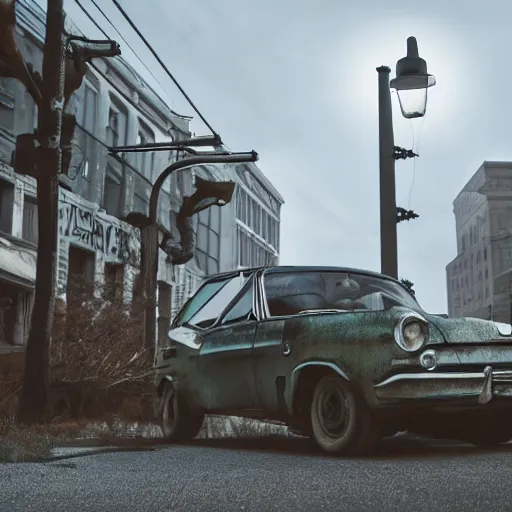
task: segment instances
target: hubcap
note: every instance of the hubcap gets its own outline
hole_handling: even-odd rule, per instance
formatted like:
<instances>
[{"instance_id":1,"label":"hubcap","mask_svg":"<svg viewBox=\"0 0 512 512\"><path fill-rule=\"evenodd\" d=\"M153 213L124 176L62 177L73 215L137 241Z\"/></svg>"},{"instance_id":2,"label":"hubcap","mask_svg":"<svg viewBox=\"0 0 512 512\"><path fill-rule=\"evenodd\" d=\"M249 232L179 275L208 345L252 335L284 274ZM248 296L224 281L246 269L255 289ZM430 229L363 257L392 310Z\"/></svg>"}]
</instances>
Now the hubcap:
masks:
<instances>
[{"instance_id":1,"label":"hubcap","mask_svg":"<svg viewBox=\"0 0 512 512\"><path fill-rule=\"evenodd\" d=\"M342 390L338 389L331 389L323 392L319 398L318 403L318 417L324 434L334 439L338 439L344 436L350 422L350 403L348 398Z\"/></svg>"}]
</instances>

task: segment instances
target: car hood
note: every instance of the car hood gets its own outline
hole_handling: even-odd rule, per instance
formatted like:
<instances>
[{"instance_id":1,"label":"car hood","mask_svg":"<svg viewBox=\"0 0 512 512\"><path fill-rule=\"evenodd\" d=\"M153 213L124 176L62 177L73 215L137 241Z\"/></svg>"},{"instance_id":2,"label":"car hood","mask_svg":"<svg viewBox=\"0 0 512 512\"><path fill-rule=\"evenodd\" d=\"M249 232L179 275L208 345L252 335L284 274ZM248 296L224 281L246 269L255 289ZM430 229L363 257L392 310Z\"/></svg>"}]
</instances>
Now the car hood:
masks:
<instances>
[{"instance_id":1,"label":"car hood","mask_svg":"<svg viewBox=\"0 0 512 512\"><path fill-rule=\"evenodd\" d=\"M501 334L506 332L508 325L481 319L468 317L458 318L446 318L435 315L426 315L426 317L440 332L447 343L475 343L489 341L501 341L512 340L512 336Z\"/></svg>"}]
</instances>

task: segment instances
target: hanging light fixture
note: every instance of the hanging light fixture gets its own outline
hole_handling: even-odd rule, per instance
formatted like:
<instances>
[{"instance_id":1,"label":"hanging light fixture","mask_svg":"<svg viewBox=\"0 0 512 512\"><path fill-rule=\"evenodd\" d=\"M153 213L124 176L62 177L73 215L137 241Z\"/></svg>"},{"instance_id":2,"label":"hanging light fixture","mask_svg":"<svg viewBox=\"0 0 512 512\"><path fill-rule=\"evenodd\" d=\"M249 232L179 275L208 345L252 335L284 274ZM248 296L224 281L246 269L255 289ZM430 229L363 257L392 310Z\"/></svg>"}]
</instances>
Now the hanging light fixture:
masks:
<instances>
[{"instance_id":1,"label":"hanging light fixture","mask_svg":"<svg viewBox=\"0 0 512 512\"><path fill-rule=\"evenodd\" d=\"M419 57L417 42L415 37L409 37L407 40L407 56L399 60L396 65L396 77L390 83L390 87L397 91L401 110L404 117L408 119L423 117L426 111L428 89L437 83L434 76L427 73L427 65L425 60Z\"/></svg>"}]
</instances>

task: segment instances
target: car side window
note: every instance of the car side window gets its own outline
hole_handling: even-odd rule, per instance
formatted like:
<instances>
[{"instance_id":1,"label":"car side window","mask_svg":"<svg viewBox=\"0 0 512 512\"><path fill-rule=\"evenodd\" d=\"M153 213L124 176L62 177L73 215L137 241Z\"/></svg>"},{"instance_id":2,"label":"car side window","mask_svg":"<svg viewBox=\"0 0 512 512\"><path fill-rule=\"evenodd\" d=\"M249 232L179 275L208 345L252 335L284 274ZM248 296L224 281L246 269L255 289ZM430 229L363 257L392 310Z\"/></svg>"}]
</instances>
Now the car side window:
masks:
<instances>
[{"instance_id":1,"label":"car side window","mask_svg":"<svg viewBox=\"0 0 512 512\"><path fill-rule=\"evenodd\" d=\"M222 325L244 321L250 318L253 311L253 299L254 295L253 286L251 282L247 288L247 289L235 304L231 308L224 317L221 322Z\"/></svg>"},{"instance_id":2,"label":"car side window","mask_svg":"<svg viewBox=\"0 0 512 512\"><path fill-rule=\"evenodd\" d=\"M228 281L222 289L215 295L190 318L187 323L202 328L207 328L214 324L217 319L236 296L239 293L247 279L246 277L240 275Z\"/></svg>"},{"instance_id":3,"label":"car side window","mask_svg":"<svg viewBox=\"0 0 512 512\"><path fill-rule=\"evenodd\" d=\"M191 299L180 312L177 317L175 322L175 326L178 326L188 322L195 313L202 307L220 290L229 282L229 279L224 279L222 280L216 281L205 284Z\"/></svg>"},{"instance_id":4,"label":"car side window","mask_svg":"<svg viewBox=\"0 0 512 512\"><path fill-rule=\"evenodd\" d=\"M264 278L265 291L270 317L294 315L302 311L312 309L325 309L329 307L325 296L325 283L320 273L298 273L267 274Z\"/></svg>"}]
</instances>

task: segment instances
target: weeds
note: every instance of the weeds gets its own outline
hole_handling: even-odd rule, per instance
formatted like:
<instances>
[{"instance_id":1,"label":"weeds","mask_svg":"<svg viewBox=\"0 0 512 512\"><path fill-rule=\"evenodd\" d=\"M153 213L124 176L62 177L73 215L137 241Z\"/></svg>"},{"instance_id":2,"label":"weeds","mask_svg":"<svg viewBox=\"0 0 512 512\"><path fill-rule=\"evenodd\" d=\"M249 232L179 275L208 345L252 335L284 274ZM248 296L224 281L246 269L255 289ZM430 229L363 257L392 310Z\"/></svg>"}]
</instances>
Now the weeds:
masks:
<instances>
[{"instance_id":1,"label":"weeds","mask_svg":"<svg viewBox=\"0 0 512 512\"><path fill-rule=\"evenodd\" d=\"M43 426L27 428L15 425L13 418L16 414L18 395L21 385L21 374L11 375L0 382L0 461L38 460L49 455L54 444L71 444L86 440L139 439L158 439L163 435L153 416L152 359L143 346L143 304L137 299L130 305L124 304L121 296L110 287L101 289L83 281L82 276L75 281L71 280L66 303L62 299L57 304L51 348L51 381L48 404L48 422ZM244 438L289 436L287 427L242 418L207 416L199 438Z\"/></svg>"},{"instance_id":2,"label":"weeds","mask_svg":"<svg viewBox=\"0 0 512 512\"><path fill-rule=\"evenodd\" d=\"M42 460L50 455L54 445L54 441L48 432L44 432L40 427L33 427L27 428L16 425L11 417L0 421L0 462L21 462Z\"/></svg>"}]
</instances>

